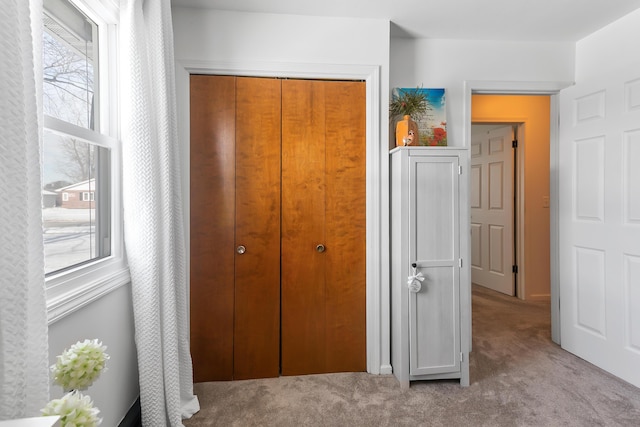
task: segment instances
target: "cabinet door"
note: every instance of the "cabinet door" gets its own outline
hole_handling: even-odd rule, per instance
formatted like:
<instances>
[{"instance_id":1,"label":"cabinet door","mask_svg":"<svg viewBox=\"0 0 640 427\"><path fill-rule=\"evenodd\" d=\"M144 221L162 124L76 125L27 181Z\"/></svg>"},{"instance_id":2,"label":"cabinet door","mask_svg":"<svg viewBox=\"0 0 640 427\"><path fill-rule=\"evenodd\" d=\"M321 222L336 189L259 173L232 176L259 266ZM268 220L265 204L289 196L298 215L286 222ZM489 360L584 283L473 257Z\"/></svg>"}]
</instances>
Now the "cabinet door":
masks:
<instances>
[{"instance_id":1,"label":"cabinet door","mask_svg":"<svg viewBox=\"0 0 640 427\"><path fill-rule=\"evenodd\" d=\"M410 180L411 184L411 230L410 247L411 261L425 277L419 292L409 292L410 368L410 375L423 375L456 372L460 370L459 268L459 162L457 157L416 156L411 158Z\"/></svg>"}]
</instances>

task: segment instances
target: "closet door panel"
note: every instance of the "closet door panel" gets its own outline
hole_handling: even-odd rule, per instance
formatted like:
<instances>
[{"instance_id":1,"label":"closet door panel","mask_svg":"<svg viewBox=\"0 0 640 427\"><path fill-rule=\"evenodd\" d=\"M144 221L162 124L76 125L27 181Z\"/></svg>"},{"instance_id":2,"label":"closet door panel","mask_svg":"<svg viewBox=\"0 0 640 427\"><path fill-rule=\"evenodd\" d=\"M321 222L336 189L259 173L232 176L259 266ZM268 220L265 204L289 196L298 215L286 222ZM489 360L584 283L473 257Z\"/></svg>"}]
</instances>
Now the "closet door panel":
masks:
<instances>
[{"instance_id":1,"label":"closet door panel","mask_svg":"<svg viewBox=\"0 0 640 427\"><path fill-rule=\"evenodd\" d=\"M238 77L236 89L236 174L235 299L234 379L273 377L279 376L280 352L280 189L281 152L280 147L281 131L280 80L275 79ZM237 251L238 246L246 248L244 254Z\"/></svg>"},{"instance_id":2,"label":"closet door panel","mask_svg":"<svg viewBox=\"0 0 640 427\"><path fill-rule=\"evenodd\" d=\"M323 82L327 99L326 108L326 211L325 232L327 245L326 258L326 320L327 324L326 343L326 372L366 371L366 209L366 152L366 137L365 82Z\"/></svg>"},{"instance_id":3,"label":"closet door panel","mask_svg":"<svg viewBox=\"0 0 640 427\"><path fill-rule=\"evenodd\" d=\"M234 264L235 184L235 77L193 75L190 79L191 118L190 179L190 277L191 349L195 382L233 379Z\"/></svg>"},{"instance_id":4,"label":"closet door panel","mask_svg":"<svg viewBox=\"0 0 640 427\"><path fill-rule=\"evenodd\" d=\"M323 224L325 220L324 179L325 162L324 143L325 126L324 103L324 86L317 81L283 80L282 85L282 257L281 265L282 307L282 375L292 375L324 372L325 362L324 340L325 334L325 254L317 251L316 246L325 243Z\"/></svg>"},{"instance_id":5,"label":"closet door panel","mask_svg":"<svg viewBox=\"0 0 640 427\"><path fill-rule=\"evenodd\" d=\"M282 274L282 374L289 375L347 371L362 371L366 369L365 268L365 100L364 83L288 80L283 82L283 163L282 186L283 195ZM325 250L319 252L316 245L323 245Z\"/></svg>"}]
</instances>

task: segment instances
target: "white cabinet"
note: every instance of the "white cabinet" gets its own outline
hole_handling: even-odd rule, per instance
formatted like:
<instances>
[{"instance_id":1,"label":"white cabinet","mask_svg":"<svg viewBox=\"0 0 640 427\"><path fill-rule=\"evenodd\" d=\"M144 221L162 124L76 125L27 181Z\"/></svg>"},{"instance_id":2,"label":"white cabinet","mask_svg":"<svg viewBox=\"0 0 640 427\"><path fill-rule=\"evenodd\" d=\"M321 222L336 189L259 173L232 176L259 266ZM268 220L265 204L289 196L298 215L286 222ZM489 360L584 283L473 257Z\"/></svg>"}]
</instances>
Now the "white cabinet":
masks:
<instances>
[{"instance_id":1,"label":"white cabinet","mask_svg":"<svg viewBox=\"0 0 640 427\"><path fill-rule=\"evenodd\" d=\"M391 233L392 365L394 374L404 388L409 387L410 381L459 378L462 386L469 386L469 356L471 331L471 301L469 260L468 151L460 148L400 147L391 151ZM409 286L410 276L420 275L423 280L415 279L413 291Z\"/></svg>"}]
</instances>

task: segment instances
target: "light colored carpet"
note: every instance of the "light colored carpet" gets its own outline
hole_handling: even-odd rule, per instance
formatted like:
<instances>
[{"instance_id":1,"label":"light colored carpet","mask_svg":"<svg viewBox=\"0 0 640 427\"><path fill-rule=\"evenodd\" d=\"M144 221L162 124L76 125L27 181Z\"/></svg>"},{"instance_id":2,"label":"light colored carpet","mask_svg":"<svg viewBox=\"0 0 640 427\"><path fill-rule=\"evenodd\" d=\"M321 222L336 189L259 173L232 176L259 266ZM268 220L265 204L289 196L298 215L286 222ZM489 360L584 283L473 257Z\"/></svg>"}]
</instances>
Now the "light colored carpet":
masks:
<instances>
[{"instance_id":1,"label":"light colored carpet","mask_svg":"<svg viewBox=\"0 0 640 427\"><path fill-rule=\"evenodd\" d=\"M186 427L225 426L640 426L640 390L561 349L550 341L550 313L548 304L525 302L474 286L473 291L473 351L470 358L470 388L460 388L458 381L413 382L409 390L403 391L393 376L379 376L362 373L345 373L227 382L198 383L195 388L202 410L191 419L184 422Z\"/></svg>"}]
</instances>

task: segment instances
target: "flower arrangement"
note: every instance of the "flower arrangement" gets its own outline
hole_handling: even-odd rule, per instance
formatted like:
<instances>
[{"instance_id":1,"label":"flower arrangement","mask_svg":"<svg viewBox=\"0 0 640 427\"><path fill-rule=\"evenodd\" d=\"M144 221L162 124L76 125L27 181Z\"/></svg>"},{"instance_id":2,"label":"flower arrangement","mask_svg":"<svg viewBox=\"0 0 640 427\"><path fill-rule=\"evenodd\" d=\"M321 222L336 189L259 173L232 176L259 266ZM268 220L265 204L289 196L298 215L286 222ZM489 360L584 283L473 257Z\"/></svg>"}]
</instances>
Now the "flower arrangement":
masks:
<instances>
[{"instance_id":1,"label":"flower arrangement","mask_svg":"<svg viewBox=\"0 0 640 427\"><path fill-rule=\"evenodd\" d=\"M54 399L48 403L42 411L43 415L57 415L61 417L61 427L96 427L103 421L98 416L99 410L95 408L89 396L85 396L78 390L85 390L106 370L105 366L109 356L105 353L106 349L98 339L90 340L79 341L57 357L57 361L51 368L54 383L60 385L67 393L60 399Z\"/></svg>"},{"instance_id":2,"label":"flower arrangement","mask_svg":"<svg viewBox=\"0 0 640 427\"><path fill-rule=\"evenodd\" d=\"M401 116L409 115L413 120L418 121L427 113L430 107L425 94L420 87L413 89L403 89L395 91L389 105L389 112L390 120L394 120L396 117Z\"/></svg>"},{"instance_id":3,"label":"flower arrangement","mask_svg":"<svg viewBox=\"0 0 640 427\"><path fill-rule=\"evenodd\" d=\"M71 391L63 396L61 399L54 399L49 402L42 411L43 416L58 415L61 419L61 427L91 427L100 425L102 419L98 418L99 410L93 407L93 404L89 396L85 396L81 393L77 391Z\"/></svg>"},{"instance_id":4,"label":"flower arrangement","mask_svg":"<svg viewBox=\"0 0 640 427\"><path fill-rule=\"evenodd\" d=\"M106 347L96 340L86 340L75 344L58 356L56 364L51 367L54 382L62 387L65 391L74 390L86 390L100 375L105 368L106 360L110 357L105 353Z\"/></svg>"}]
</instances>

